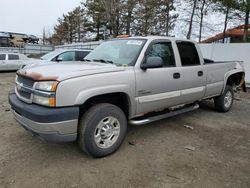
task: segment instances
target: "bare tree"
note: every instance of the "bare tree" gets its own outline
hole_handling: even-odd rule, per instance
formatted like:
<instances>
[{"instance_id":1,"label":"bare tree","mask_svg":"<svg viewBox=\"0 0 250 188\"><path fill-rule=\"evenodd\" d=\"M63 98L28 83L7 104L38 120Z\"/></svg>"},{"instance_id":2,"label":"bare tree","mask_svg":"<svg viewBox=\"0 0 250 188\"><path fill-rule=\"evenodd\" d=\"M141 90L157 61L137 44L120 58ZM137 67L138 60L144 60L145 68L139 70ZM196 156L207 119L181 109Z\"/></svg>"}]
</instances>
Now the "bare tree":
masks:
<instances>
[{"instance_id":1,"label":"bare tree","mask_svg":"<svg viewBox=\"0 0 250 188\"><path fill-rule=\"evenodd\" d=\"M200 18L199 33L199 42L201 42L202 34L203 23L204 13L204 9L206 4L206 0L202 0L202 2L200 10Z\"/></svg>"},{"instance_id":2,"label":"bare tree","mask_svg":"<svg viewBox=\"0 0 250 188\"><path fill-rule=\"evenodd\" d=\"M189 27L187 35L187 39L190 39L192 31L193 23L193 19L194 17L197 4L197 0L194 0L193 3L192 11L191 16L189 22Z\"/></svg>"}]
</instances>

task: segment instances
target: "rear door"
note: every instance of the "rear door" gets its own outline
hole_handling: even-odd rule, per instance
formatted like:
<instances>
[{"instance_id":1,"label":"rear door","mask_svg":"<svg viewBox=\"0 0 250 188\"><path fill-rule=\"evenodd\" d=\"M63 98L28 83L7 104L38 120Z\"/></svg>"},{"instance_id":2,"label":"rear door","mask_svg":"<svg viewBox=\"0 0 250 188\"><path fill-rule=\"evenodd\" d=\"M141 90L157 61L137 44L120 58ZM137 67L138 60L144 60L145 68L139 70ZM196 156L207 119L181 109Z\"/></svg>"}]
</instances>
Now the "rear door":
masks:
<instances>
[{"instance_id":1,"label":"rear door","mask_svg":"<svg viewBox=\"0 0 250 188\"><path fill-rule=\"evenodd\" d=\"M4 68L5 66L6 54L0 54L0 70L6 70Z\"/></svg>"},{"instance_id":2,"label":"rear door","mask_svg":"<svg viewBox=\"0 0 250 188\"><path fill-rule=\"evenodd\" d=\"M205 93L206 85L206 73L203 66L195 44L191 42L181 41L177 41L176 44L179 52L181 63L182 80L181 99L181 103L188 103L193 102L204 97Z\"/></svg>"},{"instance_id":3,"label":"rear door","mask_svg":"<svg viewBox=\"0 0 250 188\"><path fill-rule=\"evenodd\" d=\"M6 66L8 70L18 70L21 66L22 65L20 61L19 55L17 54L8 54L8 61L6 61Z\"/></svg>"},{"instance_id":4,"label":"rear door","mask_svg":"<svg viewBox=\"0 0 250 188\"><path fill-rule=\"evenodd\" d=\"M181 74L174 54L171 42L167 40L154 40L149 46L145 54L144 61L148 57L161 57L163 61L163 67L157 68L149 68L146 70L139 69L135 69L136 73L135 72L136 78L136 92L137 110L137 114L141 114L153 111L162 109L179 104L180 94L181 85L182 85L180 77Z\"/></svg>"}]
</instances>

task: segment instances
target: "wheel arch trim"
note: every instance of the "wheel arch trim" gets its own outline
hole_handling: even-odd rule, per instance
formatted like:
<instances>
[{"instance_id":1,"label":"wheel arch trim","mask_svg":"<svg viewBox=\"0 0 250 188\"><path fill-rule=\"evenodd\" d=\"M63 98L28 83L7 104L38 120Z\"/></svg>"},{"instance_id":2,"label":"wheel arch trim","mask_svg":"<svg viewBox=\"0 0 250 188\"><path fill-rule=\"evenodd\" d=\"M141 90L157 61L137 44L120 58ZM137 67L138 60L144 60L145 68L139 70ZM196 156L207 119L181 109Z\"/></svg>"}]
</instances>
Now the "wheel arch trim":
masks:
<instances>
[{"instance_id":1,"label":"wheel arch trim","mask_svg":"<svg viewBox=\"0 0 250 188\"><path fill-rule=\"evenodd\" d=\"M115 85L113 86L105 86L96 88L86 89L79 93L75 101L75 105L83 105L85 102L94 97L96 97L104 95L121 93L126 95L128 104L128 113L129 117L134 115L136 111L136 105L135 101L131 100L133 98L133 94L132 91L130 91L126 85Z\"/></svg>"},{"instance_id":2,"label":"wheel arch trim","mask_svg":"<svg viewBox=\"0 0 250 188\"><path fill-rule=\"evenodd\" d=\"M245 73L243 68L239 69L235 69L230 71L225 74L224 79L224 85L221 93L224 93L227 83L228 79L232 76L236 74L240 74L238 73L242 74L241 78L241 82L240 85L243 86L245 77Z\"/></svg>"}]
</instances>

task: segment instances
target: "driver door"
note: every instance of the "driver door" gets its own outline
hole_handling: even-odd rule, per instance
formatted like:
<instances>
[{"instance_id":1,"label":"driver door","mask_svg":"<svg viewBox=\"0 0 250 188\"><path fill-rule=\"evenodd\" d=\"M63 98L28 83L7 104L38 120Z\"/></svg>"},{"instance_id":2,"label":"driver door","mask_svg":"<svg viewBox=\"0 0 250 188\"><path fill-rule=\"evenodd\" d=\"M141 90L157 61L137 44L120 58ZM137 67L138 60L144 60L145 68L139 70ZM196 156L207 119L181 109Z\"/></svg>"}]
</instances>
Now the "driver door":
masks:
<instances>
[{"instance_id":1,"label":"driver door","mask_svg":"<svg viewBox=\"0 0 250 188\"><path fill-rule=\"evenodd\" d=\"M145 70L139 69L136 70L136 94L137 110L137 114L144 114L148 112L159 110L173 106L178 105L181 94L181 84L182 86L180 67L177 67L173 50L171 42L167 40L157 40L153 42L149 46L145 54L144 62L147 57L161 57L163 61L163 66L158 68L149 68Z\"/></svg>"}]
</instances>

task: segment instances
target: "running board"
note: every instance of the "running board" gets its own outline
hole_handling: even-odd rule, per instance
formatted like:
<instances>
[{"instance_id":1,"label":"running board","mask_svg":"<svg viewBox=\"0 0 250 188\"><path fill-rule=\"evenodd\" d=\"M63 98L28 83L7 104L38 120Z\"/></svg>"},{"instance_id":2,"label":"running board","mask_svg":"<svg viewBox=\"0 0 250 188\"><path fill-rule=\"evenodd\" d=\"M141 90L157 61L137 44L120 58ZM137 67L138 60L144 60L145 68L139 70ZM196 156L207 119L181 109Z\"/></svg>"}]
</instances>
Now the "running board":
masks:
<instances>
[{"instance_id":1,"label":"running board","mask_svg":"<svg viewBox=\"0 0 250 188\"><path fill-rule=\"evenodd\" d=\"M173 110L175 111L170 111L166 113L145 118L141 117L133 119L132 119L128 122L133 125L142 125L146 124L160 120L174 116L184 113L189 112L195 110L199 108L199 104L193 104L193 105L181 108L182 109Z\"/></svg>"}]
</instances>

